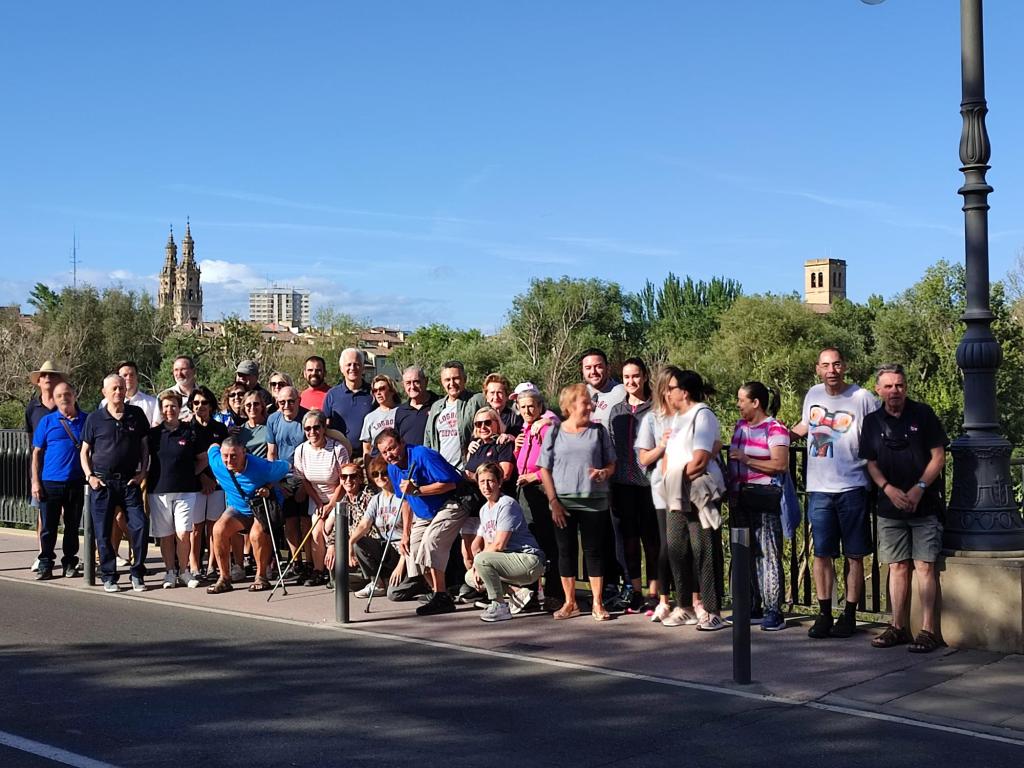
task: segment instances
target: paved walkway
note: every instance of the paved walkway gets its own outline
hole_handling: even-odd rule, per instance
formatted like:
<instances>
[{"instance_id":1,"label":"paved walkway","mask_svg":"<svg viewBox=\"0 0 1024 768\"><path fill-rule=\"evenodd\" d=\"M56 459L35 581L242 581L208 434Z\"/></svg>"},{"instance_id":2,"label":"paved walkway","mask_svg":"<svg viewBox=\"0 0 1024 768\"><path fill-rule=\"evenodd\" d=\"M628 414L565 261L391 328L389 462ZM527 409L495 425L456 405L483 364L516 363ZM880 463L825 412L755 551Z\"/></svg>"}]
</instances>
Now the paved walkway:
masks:
<instances>
[{"instance_id":1,"label":"paved walkway","mask_svg":"<svg viewBox=\"0 0 1024 768\"><path fill-rule=\"evenodd\" d=\"M852 639L813 641L805 635L810 618L793 617L786 631L769 633L752 630L753 684L744 687L732 683L731 630L700 634L691 627L668 628L639 616L623 616L599 625L586 616L557 624L546 614L527 614L497 625L480 622L477 610L463 606L454 614L422 618L414 616L415 603L393 603L375 598L370 615L364 612L365 601L351 598L351 623L342 627L335 624L334 593L322 588L293 587L268 602L265 594L253 594L241 589L213 597L203 590L159 589L162 567L151 548L149 590L142 594L122 592L120 596L179 605L185 608L228 612L390 637L407 642L446 644L471 652L509 655L542 663L583 667L605 674L656 678L672 685L709 687L733 695L776 698L792 702L891 718L904 718L945 728L961 728L1016 740L1024 747L1024 656L944 648L929 655L912 655L903 647L878 651L868 641L881 627L865 625ZM34 533L0 529L0 579L32 580L28 568L36 552ZM41 588L88 590L108 600L99 587L86 587L79 578L38 583Z\"/></svg>"}]
</instances>

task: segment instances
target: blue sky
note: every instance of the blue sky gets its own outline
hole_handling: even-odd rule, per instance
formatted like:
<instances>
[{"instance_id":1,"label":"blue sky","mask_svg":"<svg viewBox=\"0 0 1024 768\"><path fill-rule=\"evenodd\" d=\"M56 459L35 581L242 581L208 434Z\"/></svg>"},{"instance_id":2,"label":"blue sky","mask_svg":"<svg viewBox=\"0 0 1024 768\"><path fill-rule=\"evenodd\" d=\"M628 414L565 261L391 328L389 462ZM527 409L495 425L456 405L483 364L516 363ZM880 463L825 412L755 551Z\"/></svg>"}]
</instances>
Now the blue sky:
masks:
<instances>
[{"instance_id":1,"label":"blue sky","mask_svg":"<svg viewBox=\"0 0 1024 768\"><path fill-rule=\"evenodd\" d=\"M204 279L207 319L247 310L247 292L273 282L312 289L314 308L325 304L377 323L412 327L434 321L489 330L501 325L513 298L536 276L600 277L633 290L668 273L737 278L748 292L800 290L804 258L846 258L850 298L893 294L913 283L931 262L963 259L959 161L959 5L951 0L892 0L874 7L855 0L796 0L717 2L375 2L369 3L4 3L0 15L7 34L0 50L3 164L0 168L0 227L5 239L0 304L23 302L34 282L69 283L72 232L79 233L80 280L155 289L169 223L179 239L189 215ZM1018 52L1024 25L1024 4L1003 0L986 7L986 56L992 162L991 273L996 279L1012 268L1024 242L1024 97Z\"/></svg>"}]
</instances>

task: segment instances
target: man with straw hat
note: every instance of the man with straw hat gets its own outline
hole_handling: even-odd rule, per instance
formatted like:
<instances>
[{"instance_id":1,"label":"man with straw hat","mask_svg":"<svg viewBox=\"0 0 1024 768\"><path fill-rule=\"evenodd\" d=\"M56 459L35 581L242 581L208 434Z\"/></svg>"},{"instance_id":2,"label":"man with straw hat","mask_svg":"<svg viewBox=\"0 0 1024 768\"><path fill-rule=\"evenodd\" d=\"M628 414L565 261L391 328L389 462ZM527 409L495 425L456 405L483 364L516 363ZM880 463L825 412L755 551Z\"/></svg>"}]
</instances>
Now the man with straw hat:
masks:
<instances>
[{"instance_id":1,"label":"man with straw hat","mask_svg":"<svg viewBox=\"0 0 1024 768\"><path fill-rule=\"evenodd\" d=\"M29 378L32 386L39 388L39 395L31 398L25 411L25 426L30 442L38 425L43 417L57 410L57 404L54 398L54 388L64 380L64 375L55 365L52 360L46 360L39 369L31 372ZM30 497L30 502L33 508L37 510L37 538L42 535L42 521L38 514L39 500L34 497ZM38 555L31 567L32 572L37 571L39 564Z\"/></svg>"}]
</instances>

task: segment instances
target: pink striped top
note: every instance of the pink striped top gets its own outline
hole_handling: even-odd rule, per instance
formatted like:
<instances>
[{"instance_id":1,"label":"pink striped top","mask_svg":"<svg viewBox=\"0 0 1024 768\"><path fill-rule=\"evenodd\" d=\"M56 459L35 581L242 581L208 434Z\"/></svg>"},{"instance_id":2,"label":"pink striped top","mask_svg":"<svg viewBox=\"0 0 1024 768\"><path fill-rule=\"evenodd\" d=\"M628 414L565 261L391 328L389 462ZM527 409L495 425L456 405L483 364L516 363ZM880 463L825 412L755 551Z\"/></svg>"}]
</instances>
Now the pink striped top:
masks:
<instances>
[{"instance_id":1,"label":"pink striped top","mask_svg":"<svg viewBox=\"0 0 1024 768\"><path fill-rule=\"evenodd\" d=\"M741 418L736 424L731 442L731 447L742 452L750 458L761 460L771 459L771 447L790 446L789 429L776 419L770 417L754 427ZM744 483L769 485L772 481L772 476L758 471L746 464L730 461L730 467L734 490Z\"/></svg>"}]
</instances>

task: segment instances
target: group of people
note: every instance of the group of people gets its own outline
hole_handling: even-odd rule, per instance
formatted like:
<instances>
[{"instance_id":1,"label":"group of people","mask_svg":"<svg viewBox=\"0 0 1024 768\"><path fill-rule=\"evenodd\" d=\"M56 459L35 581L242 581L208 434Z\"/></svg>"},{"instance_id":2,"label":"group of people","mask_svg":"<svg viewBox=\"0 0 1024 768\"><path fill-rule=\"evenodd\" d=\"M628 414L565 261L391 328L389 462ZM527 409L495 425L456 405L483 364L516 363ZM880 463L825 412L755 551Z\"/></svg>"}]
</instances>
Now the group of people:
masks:
<instances>
[{"instance_id":1,"label":"group of people","mask_svg":"<svg viewBox=\"0 0 1024 768\"><path fill-rule=\"evenodd\" d=\"M459 602L479 605L484 622L506 621L521 612L548 610L556 621L588 612L599 623L623 613L645 614L664 627L693 626L708 633L726 627L722 506L726 501L732 526L750 526L753 619L765 632L786 629L782 558L784 531L795 510L790 475L790 439L807 437L807 513L814 542L814 582L820 611L808 633L811 638L850 637L856 630L855 610L863 587L863 558L872 552L867 490L878 487L878 554L890 567L893 621L871 644L927 652L937 647L935 561L940 549L946 435L931 408L908 398L906 376L898 364L879 367L874 388L881 399L845 379L845 361L837 348L822 349L816 367L821 382L807 392L800 422L791 428L776 420L780 396L760 381L746 382L735 395L739 418L724 452L721 424L706 399L715 391L697 372L667 365L652 376L644 360L629 357L614 380L604 351L594 348L579 357L581 381L561 390L556 413L530 381L514 386L498 372L485 377L482 393L468 392L464 366L453 360L440 366L441 395L431 392L426 371L414 365L402 372L401 388L386 374L364 381L365 354L348 348L340 356L341 383L328 387L325 360L313 355L305 361L301 391L284 372L272 372L264 390L257 363L243 360L221 398L196 382L194 361L184 355L173 362L174 384L154 397L139 391L137 366L125 361L103 381L104 402L90 415L77 410L75 389L49 361L31 376L40 391L25 413L33 439L32 494L40 509L38 579L53 578L59 523L65 521L61 565L65 577L78 574L78 530L87 482L104 590L118 592L117 542L126 534L131 548L131 588L144 591L148 537L158 540L165 568L163 587L188 586L222 594L252 575L249 591L264 591L282 571L282 548L300 585L327 586L338 557L346 557L367 582L356 597L417 601L418 616L453 612ZM923 626L914 637L908 630L911 572L917 571ZM846 556L845 604L833 616L834 560ZM341 520L349 527L348 552L335 552ZM589 581L590 591L577 596L578 578Z\"/></svg>"}]
</instances>

